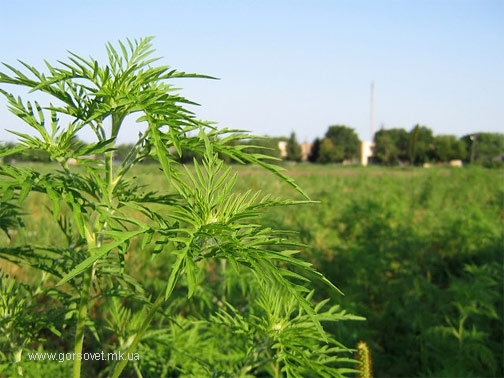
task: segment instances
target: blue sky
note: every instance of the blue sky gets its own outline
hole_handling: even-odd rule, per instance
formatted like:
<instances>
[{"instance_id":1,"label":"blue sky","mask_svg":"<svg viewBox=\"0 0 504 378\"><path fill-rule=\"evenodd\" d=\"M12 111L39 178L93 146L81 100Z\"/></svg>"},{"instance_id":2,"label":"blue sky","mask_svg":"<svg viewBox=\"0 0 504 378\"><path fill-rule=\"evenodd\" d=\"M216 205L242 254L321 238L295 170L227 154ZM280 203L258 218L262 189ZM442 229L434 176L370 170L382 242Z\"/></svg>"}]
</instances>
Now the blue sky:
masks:
<instances>
[{"instance_id":1,"label":"blue sky","mask_svg":"<svg viewBox=\"0 0 504 378\"><path fill-rule=\"evenodd\" d=\"M105 0L65 1L48 1L41 2L2 2L0 6L0 61L14 65L18 58L42 69L43 58L53 63L67 56L66 50L101 59L105 57L104 43L153 35L157 55L163 57L162 63L183 71L209 74L221 80L179 80L176 84L186 97L202 105L194 110L200 118L217 122L222 127L245 129L260 135L287 136L294 130L300 143L324 136L329 124L343 124L354 128L362 140L370 140L370 84L375 82L375 129L401 127L409 130L417 123L428 126L437 134L452 134L460 136L479 131L504 132L504 0L370 1L194 1L109 1ZM14 140L3 129L26 130L20 121L8 112L4 98L0 98L0 140ZM122 143L132 141L139 131L133 124L121 136Z\"/></svg>"}]
</instances>

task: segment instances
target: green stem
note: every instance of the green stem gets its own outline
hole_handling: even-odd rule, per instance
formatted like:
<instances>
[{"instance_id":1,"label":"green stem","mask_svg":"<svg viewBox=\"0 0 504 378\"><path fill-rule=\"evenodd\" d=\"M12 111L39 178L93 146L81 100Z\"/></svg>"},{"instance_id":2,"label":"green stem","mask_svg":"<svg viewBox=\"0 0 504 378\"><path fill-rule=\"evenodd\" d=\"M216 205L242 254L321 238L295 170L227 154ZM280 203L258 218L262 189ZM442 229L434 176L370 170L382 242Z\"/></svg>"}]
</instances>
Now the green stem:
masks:
<instances>
[{"instance_id":1,"label":"green stem","mask_svg":"<svg viewBox=\"0 0 504 378\"><path fill-rule=\"evenodd\" d=\"M104 196L107 202L106 204L109 206L111 205L114 187L115 186L113 174L113 152L111 151L105 153L105 170L106 174L107 192Z\"/></svg>"},{"instance_id":2,"label":"green stem","mask_svg":"<svg viewBox=\"0 0 504 378\"><path fill-rule=\"evenodd\" d=\"M74 347L73 378L80 378L81 374L82 361L80 357L82 354L84 339L85 324L88 319L88 310L91 287L94 274L95 264L94 264L84 272L83 282L78 310L78 314ZM114 184L113 181L113 152L111 151L105 153L105 171L107 186L107 192L103 194L103 198L109 207L111 204L112 193ZM96 227L92 227L94 237L90 237L92 233L87 233L87 240L88 248L92 248L101 245L101 241ZM106 228L105 224L97 228L101 229ZM92 223L99 222L99 218L98 218Z\"/></svg>"},{"instance_id":3,"label":"green stem","mask_svg":"<svg viewBox=\"0 0 504 378\"><path fill-rule=\"evenodd\" d=\"M272 366L274 375L273 377L275 378L279 378L280 376L280 368L278 363L276 362L272 362Z\"/></svg>"},{"instance_id":4,"label":"green stem","mask_svg":"<svg viewBox=\"0 0 504 378\"><path fill-rule=\"evenodd\" d=\"M74 348L73 371L73 378L80 378L82 360L77 357L82 355L84 339L84 333L86 321L88 317L88 307L91 285L94 273L94 265L88 269L84 273L83 283L80 301L78 309L78 317L77 322Z\"/></svg>"},{"instance_id":5,"label":"green stem","mask_svg":"<svg viewBox=\"0 0 504 378\"><path fill-rule=\"evenodd\" d=\"M133 341L128 348L125 354L128 355L133 353L142 338L147 330L155 314L163 302L164 300L164 295L161 293L152 306L148 314L144 319L142 324L135 336ZM115 368L111 377L112 378L118 378L126 366L128 362L127 357L118 363Z\"/></svg>"}]
</instances>

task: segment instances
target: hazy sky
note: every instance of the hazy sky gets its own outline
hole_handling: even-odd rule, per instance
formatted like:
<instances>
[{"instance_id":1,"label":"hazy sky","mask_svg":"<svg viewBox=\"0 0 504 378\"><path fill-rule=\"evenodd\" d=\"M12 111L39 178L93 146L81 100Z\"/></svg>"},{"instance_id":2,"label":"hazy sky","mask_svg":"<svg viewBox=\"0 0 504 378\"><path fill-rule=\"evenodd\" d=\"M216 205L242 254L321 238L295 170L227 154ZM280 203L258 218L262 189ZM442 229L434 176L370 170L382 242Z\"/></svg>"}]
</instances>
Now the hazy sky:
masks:
<instances>
[{"instance_id":1,"label":"hazy sky","mask_svg":"<svg viewBox=\"0 0 504 378\"><path fill-rule=\"evenodd\" d=\"M370 84L375 82L375 129L401 127L409 130L417 123L428 126L437 134L454 134L459 136L478 131L504 132L504 0L484 0L310 1L202 1L109 1L105 0L57 1L46 0L29 2L4 1L0 3L0 61L15 65L18 58L42 69L43 58L53 63L66 57L68 49L86 57L105 58L105 42L155 35L154 46L163 63L180 70L218 76L220 80L187 79L175 82L184 96L201 104L196 110L198 117L217 122L220 126L244 129L260 135L287 136L294 130L300 142L324 136L329 124L342 124L355 128L361 139L370 140ZM3 96L0 100L0 140L14 140L3 129L24 129L21 122L9 113ZM121 141L131 141L138 135L138 128L132 125L121 136Z\"/></svg>"}]
</instances>

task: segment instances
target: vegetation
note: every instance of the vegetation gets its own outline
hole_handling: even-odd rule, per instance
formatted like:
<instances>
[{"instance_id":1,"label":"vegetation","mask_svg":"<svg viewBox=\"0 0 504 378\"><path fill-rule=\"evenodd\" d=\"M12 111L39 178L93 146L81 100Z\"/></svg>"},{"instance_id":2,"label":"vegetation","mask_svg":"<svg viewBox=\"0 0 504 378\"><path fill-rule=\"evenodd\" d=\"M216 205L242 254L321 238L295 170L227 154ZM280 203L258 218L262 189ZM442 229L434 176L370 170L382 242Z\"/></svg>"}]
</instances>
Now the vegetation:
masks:
<instances>
[{"instance_id":1,"label":"vegetation","mask_svg":"<svg viewBox=\"0 0 504 378\"><path fill-rule=\"evenodd\" d=\"M410 163L414 165L423 164L432 160L433 160L435 153L434 138L432 130L425 126L416 125L410 132L409 136L409 140L408 153Z\"/></svg>"},{"instance_id":2,"label":"vegetation","mask_svg":"<svg viewBox=\"0 0 504 378\"><path fill-rule=\"evenodd\" d=\"M321 144L319 161L323 163L336 162L342 163L345 160L350 161L359 159L360 153L361 143L354 129L341 125L334 125L329 127Z\"/></svg>"},{"instance_id":3,"label":"vegetation","mask_svg":"<svg viewBox=\"0 0 504 378\"><path fill-rule=\"evenodd\" d=\"M409 135L407 131L403 129L395 129L382 129L376 132L374 136L374 140L373 157L375 161L386 165L397 165L408 160L408 155Z\"/></svg>"},{"instance_id":4,"label":"vegetation","mask_svg":"<svg viewBox=\"0 0 504 378\"><path fill-rule=\"evenodd\" d=\"M277 213L270 215L269 221L276 226L296 227L301 241L311 245L310 259L328 278L337 282L345 295L340 301L343 307L366 318L366 322L338 326L333 329L342 334L341 340L348 345L356 345L360 341L365 341L371 350L374 376L489 377L502 376L504 372L503 347L503 263L502 256L504 217L504 182L501 170L488 170L476 167L462 169L434 168L427 170L419 168L329 168L308 166L293 173L311 197L322 202L318 209L304 207L293 211L288 215Z\"/></svg>"},{"instance_id":5,"label":"vegetation","mask_svg":"<svg viewBox=\"0 0 504 378\"><path fill-rule=\"evenodd\" d=\"M279 148L279 138L265 137L256 137L258 136L245 140L242 143L247 147L243 150L248 153L257 153L259 152L264 155L280 160L281 158L281 152Z\"/></svg>"},{"instance_id":6,"label":"vegetation","mask_svg":"<svg viewBox=\"0 0 504 378\"><path fill-rule=\"evenodd\" d=\"M489 167L502 166L504 150L504 134L496 133L476 133L459 138L453 135L440 135L434 136L432 130L424 126L416 125L409 133L403 129L383 129L376 132L374 137L373 160L378 163L386 165L411 164L417 165L429 162L447 163L453 160L461 160L467 163Z\"/></svg>"},{"instance_id":7,"label":"vegetation","mask_svg":"<svg viewBox=\"0 0 504 378\"><path fill-rule=\"evenodd\" d=\"M10 164L0 165L0 229L6 233L0 247L0 258L28 269L22 276L37 278L24 283L2 275L0 291L0 350L2 357L1 373L11 376L119 377L124 371L126 376L210 376L337 377L357 370L350 351L324 329L324 325L357 318L315 294L315 285L322 284L327 294L339 292L335 286L307 263L295 257L302 245L290 240L286 231L264 226L257 218L267 209L310 203L305 193L275 165L268 163L264 154L244 151L243 141L253 137L230 130L219 130L197 119L184 106L192 103L174 92L168 81L176 78L203 77L155 65L149 38L107 46L108 60L106 64L74 54L57 66L46 63L47 74L21 61L24 71L5 64L9 73L0 73L0 83L43 93L54 101L43 107L36 101L25 101L2 89L12 112L32 127L34 135L11 131L20 139L15 148L2 151L3 157L35 150L44 150L55 164L44 170ZM299 201L273 198L267 191L235 190L236 175L225 166L221 157L262 167L303 196ZM135 114L147 127L120 162L114 162L115 144L127 117ZM158 162L151 179L131 175L137 164L148 159ZM32 359L35 352L57 352L58 365ZM82 129L91 129L97 140L88 145L79 142L78 135ZM196 155L192 169L179 163L186 150ZM144 186L155 178L162 183L160 191ZM40 224L27 223L21 206L26 208L31 220L44 219Z\"/></svg>"},{"instance_id":8,"label":"vegetation","mask_svg":"<svg viewBox=\"0 0 504 378\"><path fill-rule=\"evenodd\" d=\"M480 377L502 376L504 372L503 347L503 268L502 254L504 218L504 185L501 171L473 167L461 169L439 168L336 168L332 166L296 165L289 168L289 174L320 204L268 209L257 221L272 229L296 229L298 242L311 245L300 254L340 287L345 296L329 291L324 284L317 284L312 300L330 299L342 308L367 318L362 322L329 322L323 327L332 337L345 345L357 346L363 340L370 350L373 376ZM142 360L136 364L144 376L210 376L207 363L240 377L239 369L250 366L252 355L265 362L272 351L263 345L271 335L268 326L281 324L281 313L267 315L259 304L264 303L262 297L276 295L249 284L254 275L228 269L230 265L217 260L205 265L204 271L199 271L198 280L201 284L190 299L186 299L188 283L184 276L175 288L168 305L154 319L152 329L140 344L139 350ZM69 311L52 290L47 295L40 289L48 279L4 263L3 267L17 276L22 285L12 303L24 302L16 312L26 314L15 319L31 324L30 333L41 327L39 336L45 340L25 344L21 365L26 372L40 371L41 376L49 376L48 369L62 369L69 364L25 361L29 350L70 351L72 324L64 315ZM125 310L101 294L91 306L91 318L97 337L90 332L88 351L117 349L117 341L110 331L118 332L124 343L134 326L131 312L139 307L130 299ZM33 193L23 202L23 212L33 215L23 218L25 228L11 227L11 241L4 235L0 245L23 246L30 244L44 245L60 240L62 235L57 225L51 225L52 213L41 211L39 194ZM125 271L145 283L148 292L166 286L167 267L175 257L163 252L154 261L139 240L133 240L126 258ZM288 195L288 189L272 176L265 176L260 169L250 165L236 168L238 175L235 186L237 192L263 190L276 195ZM130 176L149 184L149 190L161 192L166 185L157 165L131 168ZM258 366L248 372L249 376L275 376L267 365ZM98 362L88 362L86 369L91 375L108 368ZM57 327L53 330L42 327L47 319L54 319ZM54 169L46 165L38 165L30 167L43 173ZM0 350L7 354L11 349L2 338ZM17 340L24 339L23 328L16 328ZM293 313L289 318L296 324L302 324ZM303 329L302 343L307 346L308 340ZM202 314L211 314L211 322L202 318ZM126 369L134 377L133 365ZM321 312L331 309L328 302Z\"/></svg>"},{"instance_id":9,"label":"vegetation","mask_svg":"<svg viewBox=\"0 0 504 378\"><path fill-rule=\"evenodd\" d=\"M358 376L360 378L372 378L372 365L370 353L368 346L365 342L359 342L357 346L357 356L359 363L359 368L360 372Z\"/></svg>"},{"instance_id":10,"label":"vegetation","mask_svg":"<svg viewBox=\"0 0 504 378\"><path fill-rule=\"evenodd\" d=\"M391 166L411 164L410 155L414 150L416 165L425 163L446 164L453 160L461 160L466 164L481 165L487 167L502 167L504 159L504 134L496 133L476 133L459 138L454 135L438 135L434 136L432 131L424 126L420 134L420 150L412 140L413 136L419 137L416 127L409 132L402 128L382 129L375 133L372 159L371 164L375 164ZM279 146L280 141L287 142L284 160L297 162L301 161L301 148L293 132L289 138L281 137L256 137L241 141L229 141L229 143L242 144L246 146L245 152L258 152L278 159L282 158ZM307 157L307 162L324 164L329 163L341 163L344 150L341 140L336 146L330 138L316 138L312 143L310 152ZM10 142L0 146L0 150L16 150L3 158L5 162L50 162L50 156L46 151L40 150L17 151L16 143ZM176 155L174 159L181 163L191 163L195 158L200 160L200 156L189 149L183 148L180 156ZM114 155L115 160L121 162L134 145L117 145ZM219 154L220 158L227 163L231 163L232 159L223 154ZM155 159L145 158L141 163L154 163ZM355 155L353 159L346 160L357 163Z\"/></svg>"},{"instance_id":11,"label":"vegetation","mask_svg":"<svg viewBox=\"0 0 504 378\"><path fill-rule=\"evenodd\" d=\"M465 136L461 139L465 142L467 160L475 164L482 165L486 167L501 166L503 165L504 157L504 133L490 133L480 132Z\"/></svg>"},{"instance_id":12,"label":"vegetation","mask_svg":"<svg viewBox=\"0 0 504 378\"><path fill-rule=\"evenodd\" d=\"M286 151L286 160L291 161L297 162L301 162L302 158L302 152L301 147L298 142L296 136L297 135L293 132L292 132L287 142Z\"/></svg>"},{"instance_id":13,"label":"vegetation","mask_svg":"<svg viewBox=\"0 0 504 378\"><path fill-rule=\"evenodd\" d=\"M466 160L467 154L466 150L466 146L463 140L459 139L453 135L439 135L434 137L434 142L435 160L441 162L448 162L452 160Z\"/></svg>"},{"instance_id":14,"label":"vegetation","mask_svg":"<svg viewBox=\"0 0 504 378\"><path fill-rule=\"evenodd\" d=\"M311 147L310 152L308 156L308 161L311 163L317 163L318 160L320 155L321 141L319 138L316 138L313 142Z\"/></svg>"}]
</instances>

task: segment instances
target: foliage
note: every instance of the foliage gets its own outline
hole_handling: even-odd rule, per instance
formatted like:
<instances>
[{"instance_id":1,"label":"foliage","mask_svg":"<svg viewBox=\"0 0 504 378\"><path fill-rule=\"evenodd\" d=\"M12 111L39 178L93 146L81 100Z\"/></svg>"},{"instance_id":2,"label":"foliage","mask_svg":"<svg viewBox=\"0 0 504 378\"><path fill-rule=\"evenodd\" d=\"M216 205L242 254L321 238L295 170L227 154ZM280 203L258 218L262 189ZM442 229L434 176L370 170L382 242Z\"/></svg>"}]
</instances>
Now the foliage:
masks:
<instances>
[{"instance_id":1,"label":"foliage","mask_svg":"<svg viewBox=\"0 0 504 378\"><path fill-rule=\"evenodd\" d=\"M16 148L1 152L5 158L17 152L45 151L56 164L45 171L26 166L0 165L1 208L10 221L1 221L8 234L19 222L20 212L17 207L36 197L38 211L49 210L49 222L60 229L55 237L17 244L15 239L0 249L0 256L12 263L28 266L44 278L39 290L46 296L54 295L65 318L50 317L48 329L58 335L58 326L71 328L74 341L61 337L62 350L80 356L90 350L114 351L133 355L139 351L145 352L147 361L125 359L94 364L73 358L72 376L120 376L124 370L128 376L142 376L152 369L161 369L161 375L193 376L193 362L197 362L197 376L216 376L237 365L222 353L215 361L205 362L195 351L185 350L183 359L171 360L173 365L149 364L153 356L178 353L165 340L193 340L211 354L207 340L212 339L211 328L190 328L175 337L177 325L190 322L189 312L198 315L198 322L220 319L221 326L256 330L243 339L247 348L241 351L250 357L250 345L267 337L266 352L254 354L254 367L278 377L319 376L341 376L350 370L340 364L353 361L339 355L349 351L324 330L322 323L355 318L334 307L323 310L325 304L312 299L312 285L320 284L333 295L339 290L307 262L295 257L302 244L290 241L286 233L263 225L257 218L266 210L310 202L304 192L257 148L249 152L243 142L254 137L232 130L220 130L198 119L184 107L193 103L175 92L167 80L203 76L179 72L168 67L155 65L150 38L107 46L108 60L106 64L71 53L67 61L56 66L46 63L47 74L21 61L26 72L4 63L9 73L0 73L0 83L19 86L51 97L54 102L44 106L36 101L26 101L0 89L7 99L10 110L32 128L34 135L11 131L20 140ZM237 176L223 164L222 156L241 163L251 163L267 170L297 191L305 199L297 201L283 200L248 189L239 194L235 187ZM229 314L238 316L236 304L225 300L226 270L248 277L244 287L261 287L265 290L252 302L241 324L226 323ZM125 125L122 121L134 114L146 125L137 142L124 151L120 162L114 163L117 139ZM153 191L129 173L145 159L157 160L156 179L162 182L163 190ZM138 273L134 261L141 261L139 253L162 263L162 274L153 281L146 275ZM78 141L79 131L91 130L97 140L86 145ZM195 154L192 168L179 163L185 150ZM9 306L16 304L18 298L8 283L5 296ZM40 342L37 346L47 351L52 345ZM14 322L25 309L16 307ZM34 346L20 344L17 350L23 351ZM216 303L229 303L223 313ZM8 367L19 362L17 353ZM68 163L74 160L78 162L76 169ZM230 268L215 269L219 263ZM36 309L33 316L39 317L41 310ZM18 328L9 321L5 327Z\"/></svg>"},{"instance_id":2,"label":"foliage","mask_svg":"<svg viewBox=\"0 0 504 378\"><path fill-rule=\"evenodd\" d=\"M476 167L462 169L434 168L427 170L416 168L378 168L356 169L314 166L296 172L297 180L313 198L322 201L319 207L293 209L289 217L276 212L267 218L271 225L295 227L299 232L301 241L312 245L313 249L307 252L314 263L327 277L338 282L345 295L341 301L343 308L366 317L366 322L335 326L345 345L356 345L361 339L367 343L373 357L373 368L375 376L427 376L431 377L476 376L502 376L504 372L503 347L503 262L502 258L504 185L501 171L487 170Z\"/></svg>"},{"instance_id":3,"label":"foliage","mask_svg":"<svg viewBox=\"0 0 504 378\"><path fill-rule=\"evenodd\" d=\"M322 141L318 138L317 138L313 141L312 146L310 152L308 156L308 161L312 163L314 163L318 162L320 154L321 142Z\"/></svg>"},{"instance_id":4,"label":"foliage","mask_svg":"<svg viewBox=\"0 0 504 378\"><path fill-rule=\"evenodd\" d=\"M64 312L57 308L53 307L56 302L54 297L59 293L53 289L44 293L41 286L44 282L39 282L37 287L33 288L20 284L14 279L2 274L0 278L0 355L3 362L0 366L0 375L5 374L12 376L22 376L26 370L23 357L26 359L25 349L34 342L42 341L45 334L51 333L55 336L60 337L64 322ZM13 362L8 364L9 360Z\"/></svg>"},{"instance_id":5,"label":"foliage","mask_svg":"<svg viewBox=\"0 0 504 378\"><path fill-rule=\"evenodd\" d=\"M332 162L341 162L344 160L349 160L358 159L360 155L360 151L361 143L355 130L349 127L341 125L334 125L329 127L324 137L328 139L334 144L334 148L338 149L338 153L330 156L334 156L338 160L332 160Z\"/></svg>"},{"instance_id":6,"label":"foliage","mask_svg":"<svg viewBox=\"0 0 504 378\"><path fill-rule=\"evenodd\" d=\"M408 150L409 136L406 130L397 128L393 129L382 129L375 133L374 138L373 159L378 162L388 165L396 165L407 160L408 160Z\"/></svg>"},{"instance_id":7,"label":"foliage","mask_svg":"<svg viewBox=\"0 0 504 378\"><path fill-rule=\"evenodd\" d=\"M314 304L330 297L349 312L367 316L366 322L324 322L324 330L348 347L362 340L368 344L372 356L374 376L502 376L504 371L502 355L503 344L502 243L504 189L501 170L490 170L474 167L455 169L436 167L427 170L413 167L389 168L369 167L365 169L317 165L294 165L288 170L312 198L322 201L318 205L266 208L256 221L273 229L295 229L300 242L311 245L300 253L300 257L311 262L342 289L346 296L341 297L320 284L315 285ZM250 319L251 303L262 295L252 273L245 266L236 271L226 260L198 261L197 288L191 299L187 299L188 282L183 274L168 303L164 303L138 348L142 358L137 366L144 376L191 376L181 368L203 369L202 356L212 355L203 361L231 371L243 354L231 347L238 344L239 335L208 323L209 318L221 311L234 314L227 302L246 319ZM22 218L27 228L0 240L0 245L56 244L61 235L50 213L40 212L41 207L52 204L33 192L24 200L21 212L33 215ZM174 255L163 252L151 260L153 246L143 248L140 240L132 240L126 259L125 272L145 283L146 292L152 293L165 288L168 269L174 262ZM271 175L265 175L258 167L233 165L233 171L237 171L236 192L260 191L287 196L289 190ZM109 331L114 305L102 294L90 308L101 345L91 333L87 350L98 350L105 344L112 352L118 348L115 332ZM148 191L163 191L166 187L157 165L133 167L129 175L142 183L149 183ZM27 376L68 376L72 373L37 374L52 369L62 369L64 364L33 363L22 363ZM43 346L60 344L52 350L69 351L71 346L63 345L69 336L59 339L53 336ZM120 303L134 315L141 305L134 300L120 297ZM26 270L16 270L17 275L38 286L38 276ZM85 372L94 378L108 367L89 363ZM42 173L52 171L51 166L38 164L29 166ZM127 365L124 376L136 376L134 365ZM464 373L454 374L459 359L465 359L460 368ZM74 327L69 318L65 330L67 336ZM116 323L134 326L135 322L125 319ZM108 291L120 286L115 283ZM33 230L43 230L35 236ZM132 334L127 328L123 334Z\"/></svg>"},{"instance_id":8,"label":"foliage","mask_svg":"<svg viewBox=\"0 0 504 378\"><path fill-rule=\"evenodd\" d=\"M434 156L434 138L432 130L425 126L415 125L409 134L409 159L411 163L415 165L422 164L428 162L432 160Z\"/></svg>"},{"instance_id":9,"label":"foliage","mask_svg":"<svg viewBox=\"0 0 504 378\"><path fill-rule=\"evenodd\" d=\"M489 167L502 165L502 157L504 154L504 133L487 133L479 132L481 133L476 133L462 137L462 140L465 142L468 160L472 163Z\"/></svg>"},{"instance_id":10,"label":"foliage","mask_svg":"<svg viewBox=\"0 0 504 378\"><path fill-rule=\"evenodd\" d=\"M465 136L459 139L453 135L441 135L433 136L432 130L424 126L417 125L408 133L403 129L379 130L374 137L374 161L388 165L393 165L408 161L413 164L420 164L431 161L443 162L445 163L451 160L461 160L482 165L487 167L498 166L504 151L504 135L496 133L477 133Z\"/></svg>"},{"instance_id":11,"label":"foliage","mask_svg":"<svg viewBox=\"0 0 504 378\"><path fill-rule=\"evenodd\" d=\"M443 162L448 162L451 160L465 160L466 156L466 147L464 142L460 139L453 135L438 135L434 137L435 160Z\"/></svg>"},{"instance_id":12,"label":"foliage","mask_svg":"<svg viewBox=\"0 0 504 378\"><path fill-rule=\"evenodd\" d=\"M297 162L300 162L302 159L302 154L301 147L298 142L296 136L297 135L293 132L292 132L287 142L286 151L287 157L286 155L286 160Z\"/></svg>"},{"instance_id":13,"label":"foliage","mask_svg":"<svg viewBox=\"0 0 504 378\"><path fill-rule=\"evenodd\" d=\"M322 164L338 162L342 162L344 158L343 146L335 146L331 139L325 137L320 144L320 148L317 162Z\"/></svg>"},{"instance_id":14,"label":"foliage","mask_svg":"<svg viewBox=\"0 0 504 378\"><path fill-rule=\"evenodd\" d=\"M8 153L1 153L4 155L3 160L6 163L24 162L28 161L33 162L50 162L50 155L46 151L39 149L17 151L17 147L15 143L10 142L3 145L0 151L4 152L7 151L13 151Z\"/></svg>"},{"instance_id":15,"label":"foliage","mask_svg":"<svg viewBox=\"0 0 504 378\"><path fill-rule=\"evenodd\" d=\"M260 284L247 288L247 296L252 299L247 303L235 299L235 303L223 302L216 313L208 320L198 318L177 320L178 327L167 341L175 344L172 366L180 365L189 367L190 374L194 376L208 376L212 374L220 376L243 377L269 376L274 377L337 377L354 371L354 362L347 357L349 350L332 338L322 341L308 314L301 310L294 299L284 292L282 288L269 285ZM335 306L326 309L327 301L321 301L316 308L316 317L322 322L337 322L347 319L356 319ZM188 355L198 355L198 359L189 360ZM204 335L204 339L198 341L197 335ZM343 369L344 364L349 368Z\"/></svg>"}]
</instances>

